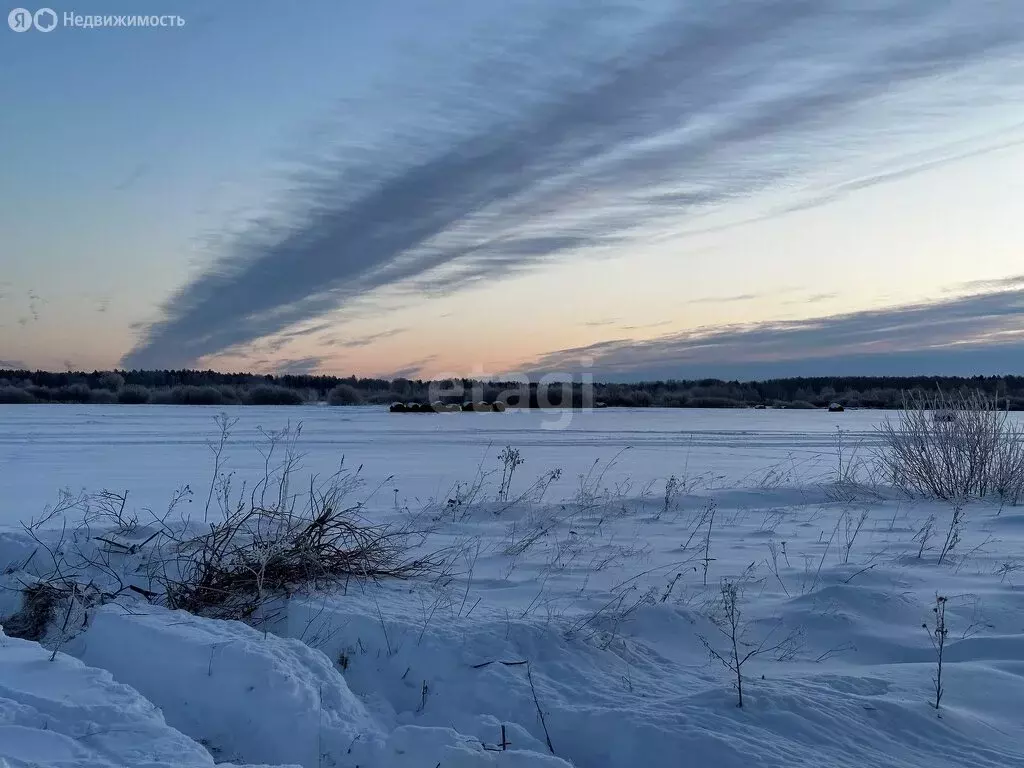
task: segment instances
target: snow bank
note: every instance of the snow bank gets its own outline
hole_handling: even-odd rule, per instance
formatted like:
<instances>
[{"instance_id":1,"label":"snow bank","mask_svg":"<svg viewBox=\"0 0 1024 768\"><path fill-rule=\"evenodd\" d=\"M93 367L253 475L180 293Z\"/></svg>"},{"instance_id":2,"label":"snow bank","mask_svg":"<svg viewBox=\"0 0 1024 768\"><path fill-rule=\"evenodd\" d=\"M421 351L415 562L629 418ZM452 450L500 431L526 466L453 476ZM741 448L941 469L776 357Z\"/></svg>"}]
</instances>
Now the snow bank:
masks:
<instances>
[{"instance_id":1,"label":"snow bank","mask_svg":"<svg viewBox=\"0 0 1024 768\"><path fill-rule=\"evenodd\" d=\"M149 608L146 614L132 615L113 605L98 610L87 632L80 639L84 662L109 670L117 680L133 686L162 709L169 723L208 745L214 754L224 759L297 764L311 768L323 765L323 755L335 756L338 765L347 764L343 756L361 753L383 735L324 655L301 642L262 634L244 624L201 619L185 613Z\"/></svg>"},{"instance_id":2,"label":"snow bank","mask_svg":"<svg viewBox=\"0 0 1024 768\"><path fill-rule=\"evenodd\" d=\"M374 768L421 768L423 764L468 768L566 768L569 764L557 758L523 749L534 742L510 727L508 751L490 751L482 740L447 727L403 726L383 731L324 654L299 641L261 633L244 624L204 619L182 613L149 608L147 614L128 614L115 605L99 609L90 627L75 643L85 662L109 670L115 678L134 686L162 709L169 722L202 743L219 759L297 764L307 768L334 766ZM499 742L500 725L495 720L494 741Z\"/></svg>"},{"instance_id":3,"label":"snow bank","mask_svg":"<svg viewBox=\"0 0 1024 768\"><path fill-rule=\"evenodd\" d=\"M725 768L794 768L798 766L844 768L1011 766L1024 756L1019 740L1024 729L1009 722L1022 705L1021 666L959 660L947 664L947 682L959 690L940 718L926 702L934 662L919 622L909 617L920 641L910 659L869 666L761 661L747 669L748 705L738 710L727 678L709 664L696 633L711 631L705 619L672 604L648 606L638 611L624 630L623 641L605 649L565 636L559 623L511 621L490 614L427 623L414 598L397 590L352 597L326 604L321 600L292 603L288 629L340 659L351 687L385 723L450 724L480 743L495 744L505 723L510 742L545 752L545 724L557 754L579 767L674 768L682 761ZM873 616L873 601L852 587L871 633L890 609L889 601L878 601L880 615ZM798 617L805 602L794 598L792 612ZM1012 655L1023 649L1019 642L1002 650ZM986 707L974 693L983 691L991 698ZM993 725L1005 730L998 736L986 732Z\"/></svg>"},{"instance_id":4,"label":"snow bank","mask_svg":"<svg viewBox=\"0 0 1024 768\"><path fill-rule=\"evenodd\" d=\"M74 766L78 768L106 768L110 766L201 768L214 765L214 758L201 746L167 724L159 710L130 687L115 682L109 672L90 668L75 659L60 653L51 661L50 654L38 644L8 637L0 631L0 764L15 766Z\"/></svg>"},{"instance_id":5,"label":"snow bank","mask_svg":"<svg viewBox=\"0 0 1024 768\"><path fill-rule=\"evenodd\" d=\"M420 768L425 764L437 763L447 768L571 768L570 764L556 757L511 749L507 751L487 750L478 740L464 736L451 729L413 726L404 726L395 730L388 739L385 751L380 757L380 768Z\"/></svg>"}]
</instances>

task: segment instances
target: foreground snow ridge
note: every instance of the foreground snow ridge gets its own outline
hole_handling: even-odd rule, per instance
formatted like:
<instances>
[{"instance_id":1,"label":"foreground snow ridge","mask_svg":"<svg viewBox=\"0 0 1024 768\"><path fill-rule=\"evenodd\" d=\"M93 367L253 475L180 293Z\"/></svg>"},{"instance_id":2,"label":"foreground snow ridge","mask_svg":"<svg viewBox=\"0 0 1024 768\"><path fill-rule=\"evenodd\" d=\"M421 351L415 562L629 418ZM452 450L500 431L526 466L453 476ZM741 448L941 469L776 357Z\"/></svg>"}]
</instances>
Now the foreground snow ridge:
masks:
<instances>
[{"instance_id":1,"label":"foreground snow ridge","mask_svg":"<svg viewBox=\"0 0 1024 768\"><path fill-rule=\"evenodd\" d=\"M1024 512L980 503L967 505L957 546L940 556L951 505L898 498L882 490L821 485L702 489L673 477L655 490L586 483L575 497L552 505L526 492L531 484L435 501L414 514L398 495L364 511L383 523L417 514L432 524L422 549L454 552L447 569L433 577L373 583L354 580L344 592L297 594L267 606L257 627L169 610L132 593L54 623L40 644L0 634L0 758L11 766L152 766L277 765L356 768L673 768L682 765L746 768L1010 767L1024 764L1024 592ZM24 531L0 531L0 562L5 568L0 614L14 628L21 587L39 577L49 551ZM727 659L732 639L721 632L722 584L738 590L741 656L754 649L742 668L744 703L738 708L733 674L709 657L708 646ZM933 707L937 653L929 633L937 594L947 598L941 710ZM91 528L72 542L80 552L116 539L113 533ZM139 571L143 551L112 561L126 580ZM69 543L64 523L38 540ZM121 542L149 540L142 524Z\"/></svg>"},{"instance_id":2,"label":"foreground snow ridge","mask_svg":"<svg viewBox=\"0 0 1024 768\"><path fill-rule=\"evenodd\" d=\"M51 661L51 654L38 644L8 637L0 632L0 754L10 766L42 765L96 767L118 765L174 767L214 766L214 758L202 746L168 725L159 709L133 689L116 681L109 672L88 666L59 652Z\"/></svg>"},{"instance_id":3,"label":"foreground snow ridge","mask_svg":"<svg viewBox=\"0 0 1024 768\"><path fill-rule=\"evenodd\" d=\"M119 615L104 609L83 644L85 657L115 671L117 679L132 680L163 704L163 712L133 688L117 682L108 670L86 665L60 652L54 657L38 644L0 635L0 757L4 766L39 766L189 768L244 765L219 760L226 755L257 755L281 766L353 765L410 768L429 762L464 768L480 768L492 765L561 768L570 764L551 756L518 751L487 752L480 742L444 727L402 726L384 736L324 657L299 643L270 637L269 646L248 627L172 614L144 617ZM215 671L201 671L216 648L225 648ZM195 741L169 725L163 714L195 737ZM320 683L313 673L322 673L326 682Z\"/></svg>"}]
</instances>

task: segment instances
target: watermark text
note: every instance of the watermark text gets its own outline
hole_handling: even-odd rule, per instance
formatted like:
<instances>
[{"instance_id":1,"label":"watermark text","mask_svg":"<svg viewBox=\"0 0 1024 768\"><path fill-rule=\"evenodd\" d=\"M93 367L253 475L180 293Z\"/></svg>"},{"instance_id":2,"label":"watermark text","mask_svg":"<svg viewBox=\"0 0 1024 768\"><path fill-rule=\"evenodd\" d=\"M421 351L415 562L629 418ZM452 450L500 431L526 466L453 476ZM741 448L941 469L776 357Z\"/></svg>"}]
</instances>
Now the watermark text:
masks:
<instances>
[{"instance_id":1,"label":"watermark text","mask_svg":"<svg viewBox=\"0 0 1024 768\"><path fill-rule=\"evenodd\" d=\"M118 15L80 14L73 11L58 12L51 8L40 8L34 11L24 8L15 8L8 13L8 25L14 32L26 32L30 31L49 32L59 27L74 29L115 28L177 28L185 26L186 20L178 14L156 15Z\"/></svg>"}]
</instances>

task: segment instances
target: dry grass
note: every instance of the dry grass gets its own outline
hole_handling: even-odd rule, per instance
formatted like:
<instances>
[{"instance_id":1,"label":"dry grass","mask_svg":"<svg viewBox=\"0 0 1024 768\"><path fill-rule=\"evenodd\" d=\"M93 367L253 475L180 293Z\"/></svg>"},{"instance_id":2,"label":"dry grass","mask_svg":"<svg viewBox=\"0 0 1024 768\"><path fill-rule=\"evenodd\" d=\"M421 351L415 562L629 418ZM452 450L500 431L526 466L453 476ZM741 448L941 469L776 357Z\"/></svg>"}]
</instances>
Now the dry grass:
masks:
<instances>
[{"instance_id":1,"label":"dry grass","mask_svg":"<svg viewBox=\"0 0 1024 768\"><path fill-rule=\"evenodd\" d=\"M418 528L418 517L397 525L373 523L361 514L375 491L354 500L362 486L359 470L346 470L343 458L336 472L322 481L313 476L304 490L293 491L302 456L295 450L302 425L263 433L264 476L250 489L232 487L233 473L222 471L222 455L232 423L223 416L217 420L221 438L213 443L215 469L201 521L177 514L193 496L187 485L177 491L163 514L145 510L146 519L127 507L128 495L109 492L75 496L66 492L39 518L22 525L34 551L25 561L9 565L6 573L16 573L22 598L21 610L5 620L5 631L40 640L52 626L60 625L62 639L97 605L131 598L211 617L258 623L268 619L269 606L299 592L342 590L352 581L437 575L454 556L446 550L427 552L423 549L430 531Z\"/></svg>"},{"instance_id":2,"label":"dry grass","mask_svg":"<svg viewBox=\"0 0 1024 768\"><path fill-rule=\"evenodd\" d=\"M62 589L56 584L41 582L28 585L22 590L22 605L19 611L4 619L3 628L5 634L9 636L38 642L43 639L55 618L60 604L71 592Z\"/></svg>"}]
</instances>

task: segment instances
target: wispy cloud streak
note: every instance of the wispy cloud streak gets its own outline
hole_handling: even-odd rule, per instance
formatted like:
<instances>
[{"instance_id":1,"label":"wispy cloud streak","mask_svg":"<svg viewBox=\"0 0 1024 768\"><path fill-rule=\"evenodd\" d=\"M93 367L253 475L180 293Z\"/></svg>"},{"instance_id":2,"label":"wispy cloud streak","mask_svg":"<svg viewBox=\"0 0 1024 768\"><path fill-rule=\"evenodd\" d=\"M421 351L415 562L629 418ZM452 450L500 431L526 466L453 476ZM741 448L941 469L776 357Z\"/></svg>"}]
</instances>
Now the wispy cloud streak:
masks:
<instances>
[{"instance_id":1,"label":"wispy cloud streak","mask_svg":"<svg viewBox=\"0 0 1024 768\"><path fill-rule=\"evenodd\" d=\"M945 373L967 354L976 363L982 359L986 370L1005 373L1019 372L1024 344L1024 289L979 294L933 302L805 320L698 329L647 340L622 339L551 353L527 367L534 372L586 370L600 377L629 379L787 375L825 375L843 373Z\"/></svg>"},{"instance_id":2,"label":"wispy cloud streak","mask_svg":"<svg viewBox=\"0 0 1024 768\"><path fill-rule=\"evenodd\" d=\"M358 337L343 339L331 339L324 345L350 349L367 347L379 341L382 341L406 333L408 329L404 328L398 328Z\"/></svg>"},{"instance_id":3,"label":"wispy cloud streak","mask_svg":"<svg viewBox=\"0 0 1024 768\"><path fill-rule=\"evenodd\" d=\"M449 46L455 77L439 84L408 78L420 88L406 126L381 131L378 145L325 147L323 160L291 179L288 212L257 221L197 278L175 292L123 362L128 367L177 366L272 335L385 288L435 296L598 248L634 241L688 214L752 195L834 157L828 149L859 133L849 113L878 95L937 74L1020 52L1024 5L1016 0L991 0L980 13L973 2L913 0L892 4L844 0L751 0L735 3L642 3L638 0L563 2L549 7L523 0L494 7L510 34L477 40L472 47ZM900 176L895 172L853 182L859 188ZM803 205L825 204L831 194Z\"/></svg>"}]
</instances>

